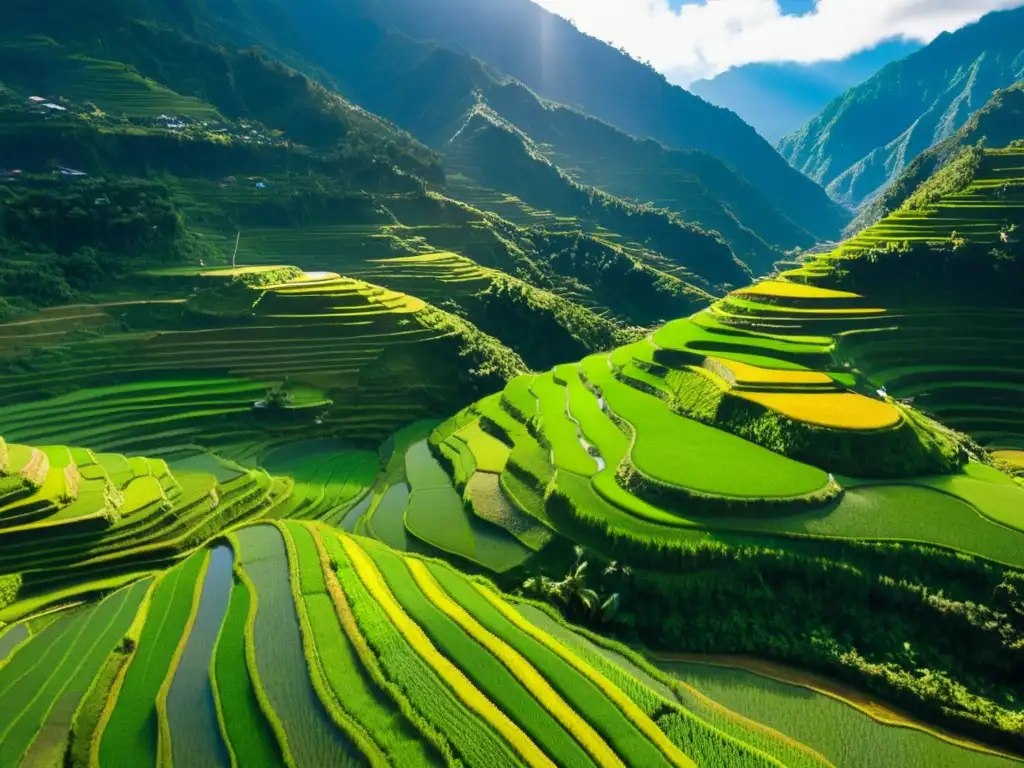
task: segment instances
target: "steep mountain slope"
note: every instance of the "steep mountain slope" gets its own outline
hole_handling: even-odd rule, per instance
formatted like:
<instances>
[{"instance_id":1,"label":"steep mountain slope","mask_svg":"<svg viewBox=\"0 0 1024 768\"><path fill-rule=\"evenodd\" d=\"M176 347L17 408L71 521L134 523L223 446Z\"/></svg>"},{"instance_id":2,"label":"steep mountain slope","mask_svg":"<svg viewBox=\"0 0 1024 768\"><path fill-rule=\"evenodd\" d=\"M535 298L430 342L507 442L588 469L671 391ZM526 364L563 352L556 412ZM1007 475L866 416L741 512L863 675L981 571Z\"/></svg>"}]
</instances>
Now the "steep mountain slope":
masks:
<instances>
[{"instance_id":1,"label":"steep mountain slope","mask_svg":"<svg viewBox=\"0 0 1024 768\"><path fill-rule=\"evenodd\" d=\"M540 100L522 84L511 81L496 84L480 94L487 105L535 142L538 150L559 168L581 182L620 197L669 209L683 219L720 232L736 254L758 274L767 271L780 252L815 242L816 237L779 212L777 205L721 160L705 152L672 150L653 140L640 140L629 136L602 121L563 106Z\"/></svg>"},{"instance_id":2,"label":"steep mountain slope","mask_svg":"<svg viewBox=\"0 0 1024 768\"><path fill-rule=\"evenodd\" d=\"M739 257L759 273L765 272L784 250L811 245L817 237L779 210L776 191L766 194L747 182L732 166L704 152L669 150L657 142L636 140L608 124L557 104L545 102L520 83L498 73L466 54L413 41L400 34L388 34L376 21L362 13L359 5L346 5L309 0L276 10L273 0L254 0L247 9L221 9L222 33L239 42L245 37L234 29L245 27L250 16L283 18L280 31L265 44L275 44L274 53L334 82L353 101L396 122L441 152L479 103L483 103L527 134L556 165L582 182L629 201L652 202L703 228L720 232Z\"/></svg>"},{"instance_id":3,"label":"steep mountain slope","mask_svg":"<svg viewBox=\"0 0 1024 768\"><path fill-rule=\"evenodd\" d=\"M777 148L796 167L827 188L833 199L855 207L863 203L899 175L918 154L955 133L991 96L994 90L1007 87L1024 76L1024 9L989 14L975 24L953 33L943 34L924 49L898 62L892 63L868 81L835 100L803 128L783 138Z\"/></svg>"},{"instance_id":4,"label":"steep mountain slope","mask_svg":"<svg viewBox=\"0 0 1024 768\"><path fill-rule=\"evenodd\" d=\"M774 144L788 134L800 128L830 102L851 88L867 80L890 62L906 57L922 47L920 43L896 40L888 42L840 61L829 61L807 64L791 62L750 64L734 68L710 79L696 81L686 87L689 91L713 104L733 111L758 131L765 139Z\"/></svg>"},{"instance_id":5,"label":"steep mountain slope","mask_svg":"<svg viewBox=\"0 0 1024 768\"><path fill-rule=\"evenodd\" d=\"M502 0L485 4L469 0L372 0L373 12L389 24L413 37L458 46L527 85L545 98L578 108L637 137L656 139L672 149L698 149L724 159L778 206L782 213L821 239L832 238L845 223L846 213L828 201L819 188L785 166L769 144L731 112L712 106L679 87L670 85L662 76L602 42L584 35L568 22L526 0Z\"/></svg>"},{"instance_id":6,"label":"steep mountain slope","mask_svg":"<svg viewBox=\"0 0 1024 768\"><path fill-rule=\"evenodd\" d=\"M530 139L484 106L477 109L448 145L447 155L454 163L453 167L493 188L520 197L532 205L592 221L606 231L619 233L629 240L638 240L646 247L665 254L681 254L680 263L692 272L700 270L714 284L736 284L748 280L749 271L729 256L728 245L722 242L718 254L713 254L707 236L652 208L638 208L594 189L581 186L566 176L540 153ZM701 261L691 260L687 254L701 254Z\"/></svg>"},{"instance_id":7,"label":"steep mountain slope","mask_svg":"<svg viewBox=\"0 0 1024 768\"><path fill-rule=\"evenodd\" d=\"M921 153L880 195L863 207L846 232L852 236L900 208L917 190L926 181L949 167L948 173L957 176L963 186L972 182L972 170L976 169L979 152L975 145L982 142L992 147L1006 146L1019 139L1024 131L1024 81L995 93L990 101L970 118L964 126L953 135ZM964 173L957 172L956 165L964 166Z\"/></svg>"},{"instance_id":8,"label":"steep mountain slope","mask_svg":"<svg viewBox=\"0 0 1024 768\"><path fill-rule=\"evenodd\" d=\"M435 302L502 335L533 365L541 366L625 339L627 325L646 325L709 303L711 284L700 273L705 266L723 284L741 284L749 274L718 237L659 212L647 212L648 221L681 233L687 246L667 256L642 245L648 234L628 215L617 220L632 227L627 239L607 230L595 238L575 217L534 210L517 224L426 189L446 189L441 157L389 122L343 99L329 83L321 85L262 53L220 47L183 34L179 26L215 40L217 21L201 7L177 6L183 20L159 3L140 8L108 1L95 4L74 23L24 3L15 24L0 33L0 75L7 84L0 100L0 155L25 173L2 176L4 206L0 227L0 316L115 289L110 282L142 268L171 264L223 264L234 252L244 263L266 266L292 262L307 270L341 272ZM116 34L116 46L97 34L102 26ZM632 287L627 296L613 284L623 279ZM51 107L29 100L43 93Z\"/></svg>"}]
</instances>

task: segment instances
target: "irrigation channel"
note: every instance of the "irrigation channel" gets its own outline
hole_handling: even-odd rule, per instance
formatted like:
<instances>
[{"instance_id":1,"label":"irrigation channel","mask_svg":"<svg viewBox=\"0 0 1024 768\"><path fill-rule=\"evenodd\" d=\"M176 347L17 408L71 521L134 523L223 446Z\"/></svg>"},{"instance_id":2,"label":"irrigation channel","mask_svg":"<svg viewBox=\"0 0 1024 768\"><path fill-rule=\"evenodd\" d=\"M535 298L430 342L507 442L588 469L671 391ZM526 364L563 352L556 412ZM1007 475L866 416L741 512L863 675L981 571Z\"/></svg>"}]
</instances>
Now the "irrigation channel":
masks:
<instances>
[{"instance_id":1,"label":"irrigation channel","mask_svg":"<svg viewBox=\"0 0 1024 768\"><path fill-rule=\"evenodd\" d=\"M731 710L770 727L815 749L836 765L845 768L876 768L880 765L898 765L904 768L930 768L934 766L961 766L965 768L1022 768L1024 759L1002 754L963 738L917 721L905 713L887 706L867 694L830 679L753 657L688 654L660 654L653 657L659 668Z\"/></svg>"},{"instance_id":2,"label":"irrigation channel","mask_svg":"<svg viewBox=\"0 0 1024 768\"><path fill-rule=\"evenodd\" d=\"M181 657L168 694L167 711L170 726L172 755L176 763L197 767L216 766L230 766L231 759L221 737L209 672L210 661L222 621L227 610L232 584L233 553L229 547L222 545L213 549L203 585L196 618Z\"/></svg>"},{"instance_id":3,"label":"irrigation channel","mask_svg":"<svg viewBox=\"0 0 1024 768\"><path fill-rule=\"evenodd\" d=\"M590 443L584 438L582 426L578 420L574 417L571 411L570 404L569 391L567 386L565 398L565 410L567 417L576 425L577 438L581 446L587 454L593 458L597 465L597 474L606 468L607 464L596 447ZM599 406L603 411L603 399L598 398Z\"/></svg>"}]
</instances>

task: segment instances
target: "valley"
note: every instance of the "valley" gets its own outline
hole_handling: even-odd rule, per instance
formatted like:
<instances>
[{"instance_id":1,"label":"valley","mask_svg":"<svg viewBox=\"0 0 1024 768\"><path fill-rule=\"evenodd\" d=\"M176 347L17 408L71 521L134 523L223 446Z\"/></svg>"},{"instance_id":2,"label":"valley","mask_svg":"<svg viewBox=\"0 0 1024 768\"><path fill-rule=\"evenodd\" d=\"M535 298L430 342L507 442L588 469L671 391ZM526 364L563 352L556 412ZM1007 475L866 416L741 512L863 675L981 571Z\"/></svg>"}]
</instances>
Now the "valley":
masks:
<instances>
[{"instance_id":1,"label":"valley","mask_svg":"<svg viewBox=\"0 0 1024 768\"><path fill-rule=\"evenodd\" d=\"M446 0L429 14L418 0L333 4L318 0L98 1L76 20L17 0L0 54L0 766L802 766L1013 766L1024 762L1024 351L1023 347L1024 132L1014 84L906 166L877 198L852 211L789 165L736 116L711 107L638 62L524 1ZM544 80L527 39L539 22L563 45ZM584 63L619 84L601 93L578 70Z\"/></svg>"}]
</instances>

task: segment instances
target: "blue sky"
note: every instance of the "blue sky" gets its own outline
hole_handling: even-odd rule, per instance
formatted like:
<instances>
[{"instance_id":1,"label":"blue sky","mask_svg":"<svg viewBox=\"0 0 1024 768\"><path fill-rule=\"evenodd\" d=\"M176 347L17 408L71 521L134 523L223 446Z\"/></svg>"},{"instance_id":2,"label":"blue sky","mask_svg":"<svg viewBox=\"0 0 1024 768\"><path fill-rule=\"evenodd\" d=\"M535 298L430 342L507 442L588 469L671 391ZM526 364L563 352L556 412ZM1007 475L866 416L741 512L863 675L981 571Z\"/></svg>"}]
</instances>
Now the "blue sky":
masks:
<instances>
[{"instance_id":1,"label":"blue sky","mask_svg":"<svg viewBox=\"0 0 1024 768\"><path fill-rule=\"evenodd\" d=\"M780 0L779 4L783 13L791 15L800 15L813 10L817 0ZM704 4L704 0L670 0L669 5L672 8L678 10L682 5L686 4L699 5Z\"/></svg>"},{"instance_id":2,"label":"blue sky","mask_svg":"<svg viewBox=\"0 0 1024 768\"><path fill-rule=\"evenodd\" d=\"M540 5L575 22L582 31L624 48L639 59L648 61L674 81L686 85L698 78L714 76L732 67L750 63L789 61L805 63L841 60L894 38L928 43L942 32L956 30L990 11L1024 6L1024 0L533 0Z\"/></svg>"}]
</instances>

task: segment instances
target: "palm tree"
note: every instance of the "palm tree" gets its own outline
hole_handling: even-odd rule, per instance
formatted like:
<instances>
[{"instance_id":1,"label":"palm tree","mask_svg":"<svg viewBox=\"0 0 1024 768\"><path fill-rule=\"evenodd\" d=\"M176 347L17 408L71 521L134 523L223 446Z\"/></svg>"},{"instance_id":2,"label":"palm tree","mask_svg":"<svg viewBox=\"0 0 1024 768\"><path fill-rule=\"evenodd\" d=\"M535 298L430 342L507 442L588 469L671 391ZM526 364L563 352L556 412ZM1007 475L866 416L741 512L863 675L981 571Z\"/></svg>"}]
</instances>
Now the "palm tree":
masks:
<instances>
[{"instance_id":1,"label":"palm tree","mask_svg":"<svg viewBox=\"0 0 1024 768\"><path fill-rule=\"evenodd\" d=\"M589 564L586 560L582 560L582 550L577 546L577 561L567 574L563 580L555 584L555 593L570 612L588 617L592 616L601 604L600 597L596 591L586 585L586 575Z\"/></svg>"},{"instance_id":2,"label":"palm tree","mask_svg":"<svg viewBox=\"0 0 1024 768\"><path fill-rule=\"evenodd\" d=\"M590 564L585 558L586 551L577 544L574 548L575 561L562 580L555 581L540 573L525 580L520 588L523 594L561 604L568 615L581 619L606 623L617 613L621 603L620 593L616 592L605 598L596 590L587 585L587 580ZM628 577L632 572L632 568L612 561L600 571L603 576Z\"/></svg>"},{"instance_id":3,"label":"palm tree","mask_svg":"<svg viewBox=\"0 0 1024 768\"><path fill-rule=\"evenodd\" d=\"M521 586L520 590L524 595L545 600L549 600L556 594L556 582L542 574L538 574L525 580Z\"/></svg>"}]
</instances>

